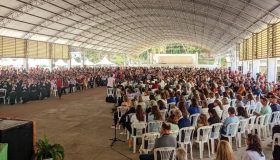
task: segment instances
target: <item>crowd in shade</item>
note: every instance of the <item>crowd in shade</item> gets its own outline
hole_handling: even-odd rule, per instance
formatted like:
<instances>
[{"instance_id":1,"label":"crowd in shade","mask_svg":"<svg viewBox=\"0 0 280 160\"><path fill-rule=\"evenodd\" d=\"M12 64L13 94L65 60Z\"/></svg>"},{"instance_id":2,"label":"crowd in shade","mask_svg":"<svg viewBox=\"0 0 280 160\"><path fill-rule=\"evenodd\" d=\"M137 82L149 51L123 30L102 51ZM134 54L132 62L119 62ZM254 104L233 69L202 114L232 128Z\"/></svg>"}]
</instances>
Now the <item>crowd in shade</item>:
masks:
<instances>
[{"instance_id":1,"label":"crowd in shade","mask_svg":"<svg viewBox=\"0 0 280 160\"><path fill-rule=\"evenodd\" d=\"M250 73L244 75L237 71L232 71L225 69L216 69L212 70L206 69L184 68L128 68L112 73L109 87L113 87L111 81L115 81L116 93L121 94L121 98L117 100L118 104L124 112L119 121L119 125L122 125L131 135L133 124L141 122L163 121L162 127L159 131L162 135L155 143L155 148L168 147L177 147L178 135L179 129L195 126L194 137L197 137L199 128L212 125L216 123L222 123L221 131L221 135L231 134L227 127L231 124L238 123L245 119L249 120L252 116L256 117L263 116L271 117L269 121L273 121L273 116L268 116L275 112L280 111L279 99L280 93L280 84L276 82L267 82L264 74L257 74L255 79ZM255 159L265 159L259 139L258 135L253 134L252 137L248 136L249 139L247 143L248 149L244 155L242 156L244 160ZM222 151L218 155L217 159L227 159L229 160L234 159L234 155L230 155L226 158L221 155L226 153ZM153 159L153 154L141 154L139 159ZM198 120L195 124L190 117L195 114L199 114ZM273 128L273 134L280 131L280 127L277 123ZM167 111L167 114L162 114L163 109ZM157 132L157 128L153 129L150 129ZM227 140L226 136L221 138ZM255 122L257 125L261 122Z\"/></svg>"},{"instance_id":2,"label":"crowd in shade","mask_svg":"<svg viewBox=\"0 0 280 160\"><path fill-rule=\"evenodd\" d=\"M24 69L19 69L8 67L4 68L0 68L0 89L4 89L6 90L6 99L9 99L11 105L16 103L25 103L29 101L36 100L42 100L48 98L53 95L57 94L60 98L62 94L71 93L76 90L80 91L97 86L106 86L108 76L112 69L97 68L99 69L87 68L82 68L60 69L53 69L51 72L49 69L37 68L30 68L28 71ZM1 95L4 94L2 91Z\"/></svg>"},{"instance_id":3,"label":"crowd in shade","mask_svg":"<svg viewBox=\"0 0 280 160\"><path fill-rule=\"evenodd\" d=\"M280 93L280 84L276 82L267 82L264 74L257 74L255 79L250 73L244 75L237 71L233 71L226 69L212 69L156 67L152 68L142 67L115 67L113 68L83 68L55 69L51 70L39 68L30 68L29 70L10 68L2 68L0 71L0 88L7 90L6 96L10 101L10 105L16 102L25 103L31 100L40 100L45 99L57 92L59 99L63 93L70 93L76 90L84 90L98 86L114 87L117 98L117 104L126 110L118 122L131 133L133 124L140 122L163 121L161 129L153 128L149 129L153 131L159 131L162 136L155 142L155 148L166 147L177 147L178 133L181 128L195 126L194 138L202 134L197 132L199 128L212 125L216 123L222 123L221 134L226 134L229 125L254 116L262 116L280 111L279 99ZM248 149L243 157L244 160L255 159L265 159L259 140L257 135L248 136ZM234 156L228 155L229 159L224 157L225 152L219 152L219 146L217 152L217 159L225 159L232 160ZM152 159L153 155L149 154L142 154L139 159ZM195 114L199 114L198 120L194 123L190 116ZM273 133L280 132L279 125L273 126ZM177 153L185 154L180 147ZM225 142L221 141L220 146L226 146ZM166 114L161 114L164 109ZM229 149L228 154L231 153Z\"/></svg>"}]
</instances>

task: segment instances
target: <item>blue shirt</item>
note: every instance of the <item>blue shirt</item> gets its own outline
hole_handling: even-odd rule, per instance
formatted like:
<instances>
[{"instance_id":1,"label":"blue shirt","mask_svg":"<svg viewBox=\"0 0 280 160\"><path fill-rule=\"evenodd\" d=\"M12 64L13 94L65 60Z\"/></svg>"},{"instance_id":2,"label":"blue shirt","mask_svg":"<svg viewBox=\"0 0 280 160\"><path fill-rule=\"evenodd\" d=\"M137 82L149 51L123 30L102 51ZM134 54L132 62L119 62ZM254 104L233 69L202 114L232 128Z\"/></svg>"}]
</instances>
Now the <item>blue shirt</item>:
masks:
<instances>
[{"instance_id":1,"label":"blue shirt","mask_svg":"<svg viewBox=\"0 0 280 160\"><path fill-rule=\"evenodd\" d=\"M227 132L227 126L232 123L238 123L239 122L239 118L235 116L230 117L232 116L228 117L227 117L224 122L223 124L222 131L225 135ZM232 134L232 131L229 132Z\"/></svg>"},{"instance_id":2,"label":"blue shirt","mask_svg":"<svg viewBox=\"0 0 280 160\"><path fill-rule=\"evenodd\" d=\"M198 113L200 113L200 109L197 107L191 107L193 106L189 107L188 111L190 114L190 115Z\"/></svg>"},{"instance_id":3,"label":"blue shirt","mask_svg":"<svg viewBox=\"0 0 280 160\"><path fill-rule=\"evenodd\" d=\"M170 104L168 103L172 103L176 104L176 98L175 97L171 97L167 99L167 103Z\"/></svg>"},{"instance_id":4,"label":"blue shirt","mask_svg":"<svg viewBox=\"0 0 280 160\"><path fill-rule=\"evenodd\" d=\"M190 127L191 125L191 123L189 119L185 117L181 117L183 118L179 119L178 124L179 129L186 127Z\"/></svg>"},{"instance_id":5,"label":"blue shirt","mask_svg":"<svg viewBox=\"0 0 280 160\"><path fill-rule=\"evenodd\" d=\"M280 105L278 104L272 104L270 105L272 112L280 111Z\"/></svg>"}]
</instances>

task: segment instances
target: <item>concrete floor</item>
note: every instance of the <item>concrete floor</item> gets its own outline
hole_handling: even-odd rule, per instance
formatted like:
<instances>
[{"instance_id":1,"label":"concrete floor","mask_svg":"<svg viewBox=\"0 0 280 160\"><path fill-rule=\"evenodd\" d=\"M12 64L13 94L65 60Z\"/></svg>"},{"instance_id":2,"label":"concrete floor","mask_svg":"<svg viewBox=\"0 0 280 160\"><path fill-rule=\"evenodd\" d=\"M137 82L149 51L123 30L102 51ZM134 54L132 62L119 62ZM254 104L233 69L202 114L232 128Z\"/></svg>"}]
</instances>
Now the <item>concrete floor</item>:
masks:
<instances>
[{"instance_id":1,"label":"concrete floor","mask_svg":"<svg viewBox=\"0 0 280 160\"><path fill-rule=\"evenodd\" d=\"M11 106L0 104L0 117L9 117L32 120L35 120L37 124L37 130L38 138L42 138L46 134L52 143L59 143L63 145L65 149L65 160L120 160L131 159L135 160L138 159L139 154L134 154L128 150L128 144L121 142L116 143L113 148L110 147L111 141L109 140L113 135L113 129L111 129L112 119L111 109L113 104L105 102L105 98L106 88L97 88L93 89L90 89L86 91L72 94L64 95L60 101L57 97L53 97L47 100L37 101L33 101L26 104L19 104ZM271 159L271 148L266 145L270 142L270 138L265 141L262 141L267 159ZM239 159L246 148L244 144L242 148L238 148L238 151L235 151L236 159ZM194 147L194 160L199 158L198 147ZM118 138L125 140L127 136L118 134ZM210 159L214 159L216 155L212 155ZM204 152L204 157L206 157L208 153Z\"/></svg>"}]
</instances>

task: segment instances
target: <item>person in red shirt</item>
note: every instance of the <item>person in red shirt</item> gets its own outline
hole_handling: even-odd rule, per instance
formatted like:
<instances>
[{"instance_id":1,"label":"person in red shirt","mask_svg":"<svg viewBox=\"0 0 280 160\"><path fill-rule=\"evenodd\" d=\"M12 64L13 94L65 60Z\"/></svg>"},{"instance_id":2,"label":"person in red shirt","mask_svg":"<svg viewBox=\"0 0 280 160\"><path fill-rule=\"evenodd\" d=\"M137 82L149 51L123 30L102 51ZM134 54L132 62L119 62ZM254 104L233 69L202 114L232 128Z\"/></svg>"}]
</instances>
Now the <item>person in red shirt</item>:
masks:
<instances>
[{"instance_id":1,"label":"person in red shirt","mask_svg":"<svg viewBox=\"0 0 280 160\"><path fill-rule=\"evenodd\" d=\"M61 99L62 93L63 84L63 80L61 76L59 76L56 81L57 88L59 99Z\"/></svg>"}]
</instances>

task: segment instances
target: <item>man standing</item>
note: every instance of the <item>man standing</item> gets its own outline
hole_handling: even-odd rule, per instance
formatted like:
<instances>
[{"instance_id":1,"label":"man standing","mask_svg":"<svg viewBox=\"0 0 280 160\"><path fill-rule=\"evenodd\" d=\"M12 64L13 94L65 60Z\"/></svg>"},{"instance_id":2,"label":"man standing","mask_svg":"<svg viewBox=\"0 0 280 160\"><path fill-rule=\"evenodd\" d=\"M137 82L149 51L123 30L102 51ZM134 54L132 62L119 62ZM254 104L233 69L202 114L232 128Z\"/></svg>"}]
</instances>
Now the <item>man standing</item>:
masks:
<instances>
[{"instance_id":1,"label":"man standing","mask_svg":"<svg viewBox=\"0 0 280 160\"><path fill-rule=\"evenodd\" d=\"M115 79L113 75L112 75L108 78L107 83L107 88L113 88L115 84Z\"/></svg>"},{"instance_id":2,"label":"man standing","mask_svg":"<svg viewBox=\"0 0 280 160\"><path fill-rule=\"evenodd\" d=\"M61 76L59 75L56 81L57 88L59 99L61 99L62 94L63 80Z\"/></svg>"}]
</instances>

